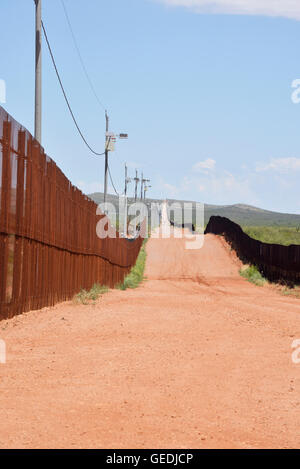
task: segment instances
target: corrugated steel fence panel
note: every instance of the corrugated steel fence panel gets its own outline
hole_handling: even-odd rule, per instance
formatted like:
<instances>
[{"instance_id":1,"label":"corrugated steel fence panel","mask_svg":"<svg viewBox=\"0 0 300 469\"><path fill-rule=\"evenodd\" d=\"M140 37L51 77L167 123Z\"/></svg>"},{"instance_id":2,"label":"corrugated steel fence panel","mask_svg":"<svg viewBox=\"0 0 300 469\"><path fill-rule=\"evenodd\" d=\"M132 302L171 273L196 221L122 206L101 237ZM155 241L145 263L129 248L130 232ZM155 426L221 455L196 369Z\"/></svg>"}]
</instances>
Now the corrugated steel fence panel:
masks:
<instances>
[{"instance_id":1,"label":"corrugated steel fence panel","mask_svg":"<svg viewBox=\"0 0 300 469\"><path fill-rule=\"evenodd\" d=\"M96 234L96 226L103 215L96 215L97 205L85 195L68 180L52 159L45 155L43 148L34 140L30 133L19 124L0 107L0 319L7 318L19 313L51 305L69 299L82 288L90 289L95 282L112 287L121 282L135 263L142 243L141 237L131 241L119 237L117 232L117 238L99 239Z\"/></svg>"},{"instance_id":2,"label":"corrugated steel fence panel","mask_svg":"<svg viewBox=\"0 0 300 469\"><path fill-rule=\"evenodd\" d=\"M289 283L300 283L300 245L294 245L287 246L263 243L248 236L239 225L224 217L216 216L212 216L209 221L205 233L222 234L243 261L257 266L265 277L272 281L281 281Z\"/></svg>"}]
</instances>

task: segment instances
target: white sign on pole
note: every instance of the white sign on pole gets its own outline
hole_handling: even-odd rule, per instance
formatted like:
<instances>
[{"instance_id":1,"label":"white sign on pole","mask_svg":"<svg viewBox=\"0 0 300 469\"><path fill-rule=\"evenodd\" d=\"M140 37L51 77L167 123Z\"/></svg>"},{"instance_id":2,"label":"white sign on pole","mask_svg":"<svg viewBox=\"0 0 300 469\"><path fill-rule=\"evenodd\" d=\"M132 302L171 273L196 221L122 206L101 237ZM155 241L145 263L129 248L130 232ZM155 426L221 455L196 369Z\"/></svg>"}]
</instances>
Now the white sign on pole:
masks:
<instances>
[{"instance_id":1,"label":"white sign on pole","mask_svg":"<svg viewBox=\"0 0 300 469\"><path fill-rule=\"evenodd\" d=\"M106 149L109 151L115 151L115 147L116 137L113 133L106 133Z\"/></svg>"}]
</instances>

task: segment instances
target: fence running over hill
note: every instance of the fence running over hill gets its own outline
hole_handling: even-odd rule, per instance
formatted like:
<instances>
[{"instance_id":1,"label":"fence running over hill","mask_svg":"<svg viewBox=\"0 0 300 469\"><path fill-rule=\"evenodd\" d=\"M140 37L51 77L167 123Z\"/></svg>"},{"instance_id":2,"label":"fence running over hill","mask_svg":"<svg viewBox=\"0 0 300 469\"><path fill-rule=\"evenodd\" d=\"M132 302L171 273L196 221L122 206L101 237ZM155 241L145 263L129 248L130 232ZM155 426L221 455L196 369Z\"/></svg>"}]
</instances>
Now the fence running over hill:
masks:
<instances>
[{"instance_id":1,"label":"fence running over hill","mask_svg":"<svg viewBox=\"0 0 300 469\"><path fill-rule=\"evenodd\" d=\"M186 228L190 230L193 234L196 231L195 226L193 223L177 223L170 219L169 220L170 225L176 228Z\"/></svg>"},{"instance_id":2,"label":"fence running over hill","mask_svg":"<svg viewBox=\"0 0 300 469\"><path fill-rule=\"evenodd\" d=\"M285 246L281 245L264 243L248 236L239 225L226 218L218 216L212 216L209 221L205 233L222 234L236 252L240 259L246 262L257 266L260 271L265 277L271 281L281 281L291 283L300 283L300 245L295 245Z\"/></svg>"},{"instance_id":3,"label":"fence running over hill","mask_svg":"<svg viewBox=\"0 0 300 469\"><path fill-rule=\"evenodd\" d=\"M96 225L103 216L96 215L97 205L74 186L70 182L29 133L0 107L0 319L11 317L16 314L26 311L52 305L59 301L69 299L82 288L90 289L95 282L112 287L122 281L136 261L142 242L141 237L131 241L120 237L99 239L96 234Z\"/></svg>"}]
</instances>

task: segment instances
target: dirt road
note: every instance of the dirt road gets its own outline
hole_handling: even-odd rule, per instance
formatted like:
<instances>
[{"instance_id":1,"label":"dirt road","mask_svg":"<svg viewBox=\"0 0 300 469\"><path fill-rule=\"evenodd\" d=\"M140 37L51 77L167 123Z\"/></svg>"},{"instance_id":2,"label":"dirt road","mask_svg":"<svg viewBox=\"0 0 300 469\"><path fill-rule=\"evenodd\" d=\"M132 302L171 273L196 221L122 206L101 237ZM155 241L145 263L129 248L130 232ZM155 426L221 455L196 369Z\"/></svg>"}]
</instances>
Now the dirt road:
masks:
<instances>
[{"instance_id":1,"label":"dirt road","mask_svg":"<svg viewBox=\"0 0 300 469\"><path fill-rule=\"evenodd\" d=\"M184 250L184 239L151 239L147 246L148 255L146 273L148 280L137 290L112 291L102 297L95 306L82 306L66 303L39 312L31 312L0 324L0 337L7 343L7 363L0 366L0 447L171 448L223 448L300 447L300 366L291 361L291 342L300 336L300 300L280 295L270 288L257 287L238 276L239 264L220 238L207 234L203 248L197 251Z\"/></svg>"}]
</instances>

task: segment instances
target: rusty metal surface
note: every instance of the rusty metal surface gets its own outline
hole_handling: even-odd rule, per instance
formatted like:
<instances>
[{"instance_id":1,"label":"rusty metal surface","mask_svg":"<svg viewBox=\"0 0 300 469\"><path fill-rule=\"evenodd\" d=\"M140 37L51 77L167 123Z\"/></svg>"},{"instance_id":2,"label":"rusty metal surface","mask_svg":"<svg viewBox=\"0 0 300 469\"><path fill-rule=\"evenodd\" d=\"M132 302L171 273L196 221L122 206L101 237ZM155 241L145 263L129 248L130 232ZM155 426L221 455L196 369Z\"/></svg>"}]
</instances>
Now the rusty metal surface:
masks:
<instances>
[{"instance_id":1,"label":"rusty metal surface","mask_svg":"<svg viewBox=\"0 0 300 469\"><path fill-rule=\"evenodd\" d=\"M135 263L142 243L141 237L131 241L118 237L114 238L99 239L96 234L96 226L103 215L96 215L97 205L72 184L57 166L54 161L45 154L43 148L33 139L32 135L0 107L0 319L11 317L19 313L52 305L57 302L69 299L82 288L90 289L95 282L112 287L121 282Z\"/></svg>"},{"instance_id":2,"label":"rusty metal surface","mask_svg":"<svg viewBox=\"0 0 300 469\"><path fill-rule=\"evenodd\" d=\"M241 260L257 266L264 276L271 281L278 281L290 283L300 283L300 245L294 245L287 246L281 245L264 243L248 236L239 225L226 218L218 216L212 216L209 221L205 233L222 234L232 247L237 253Z\"/></svg>"}]
</instances>

